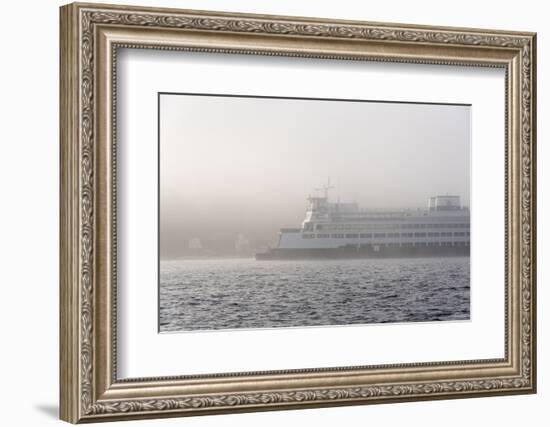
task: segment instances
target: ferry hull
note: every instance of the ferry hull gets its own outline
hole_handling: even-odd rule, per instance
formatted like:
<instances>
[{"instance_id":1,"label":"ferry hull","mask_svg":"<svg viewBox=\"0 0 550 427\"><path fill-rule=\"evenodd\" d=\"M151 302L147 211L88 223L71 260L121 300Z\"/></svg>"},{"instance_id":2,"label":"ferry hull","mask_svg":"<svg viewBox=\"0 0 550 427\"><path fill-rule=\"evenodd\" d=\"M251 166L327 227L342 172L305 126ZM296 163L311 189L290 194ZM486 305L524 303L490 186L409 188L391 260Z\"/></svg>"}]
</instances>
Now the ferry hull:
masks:
<instances>
[{"instance_id":1,"label":"ferry hull","mask_svg":"<svg viewBox=\"0 0 550 427\"><path fill-rule=\"evenodd\" d=\"M470 256L470 249L469 245L463 246L387 246L381 246L377 248L369 245L360 247L352 246L347 246L336 248L273 248L266 252L256 254L256 260L285 260L308 259L337 259L372 258L427 257Z\"/></svg>"}]
</instances>

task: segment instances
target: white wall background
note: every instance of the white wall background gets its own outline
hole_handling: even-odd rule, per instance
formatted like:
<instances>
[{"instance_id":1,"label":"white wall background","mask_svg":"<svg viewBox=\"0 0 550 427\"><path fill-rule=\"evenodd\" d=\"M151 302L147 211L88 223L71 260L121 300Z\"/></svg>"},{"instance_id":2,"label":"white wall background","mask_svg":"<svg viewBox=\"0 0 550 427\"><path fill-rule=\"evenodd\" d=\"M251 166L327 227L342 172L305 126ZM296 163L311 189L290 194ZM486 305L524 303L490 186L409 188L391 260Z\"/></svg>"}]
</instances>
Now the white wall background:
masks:
<instances>
[{"instance_id":1,"label":"white wall background","mask_svg":"<svg viewBox=\"0 0 550 427\"><path fill-rule=\"evenodd\" d=\"M63 4L56 0L10 2L3 5L1 26L2 60L0 84L0 177L2 208L0 212L0 328L1 334L0 377L1 425L43 426L61 424L57 419L58 385L58 74L58 6ZM404 422L413 426L474 426L487 424L503 426L522 425L536 426L544 425L550 403L550 379L549 372L550 337L546 336L550 320L550 293L547 289L550 273L546 260L550 255L549 224L550 194L546 189L550 176L550 151L545 143L549 132L544 119L550 115L550 92L545 78L550 72L550 32L544 3L533 0L484 2L469 0L458 2L393 0L383 2L282 0L263 2L248 0L175 0L151 1L132 0L134 4L144 5L319 17L533 31L538 31L538 123L538 186L539 190L538 213L538 302L539 394L533 395L291 411L130 422L123 425L251 426L308 425L397 425Z\"/></svg>"}]
</instances>

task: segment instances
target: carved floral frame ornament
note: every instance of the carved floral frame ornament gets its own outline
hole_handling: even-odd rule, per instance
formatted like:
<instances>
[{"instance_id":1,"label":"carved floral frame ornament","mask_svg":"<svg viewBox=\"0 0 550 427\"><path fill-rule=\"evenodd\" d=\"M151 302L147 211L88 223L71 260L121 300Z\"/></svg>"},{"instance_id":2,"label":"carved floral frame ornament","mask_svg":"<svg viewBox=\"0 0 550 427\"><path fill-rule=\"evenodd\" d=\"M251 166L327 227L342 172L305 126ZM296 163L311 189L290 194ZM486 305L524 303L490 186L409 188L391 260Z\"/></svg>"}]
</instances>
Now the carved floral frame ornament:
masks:
<instances>
[{"instance_id":1,"label":"carved floral frame ornament","mask_svg":"<svg viewBox=\"0 0 550 427\"><path fill-rule=\"evenodd\" d=\"M88 4L73 4L61 7L61 27L60 136L61 140L60 337L60 418L73 423L82 422L296 408L527 393L536 391L535 288L536 187L535 178L535 33L431 27L375 23ZM505 354L504 359L243 373L166 378L116 379L116 167L115 135L116 123L116 50L120 47L360 60L500 67L506 69L506 168L505 257L506 261Z\"/></svg>"}]
</instances>

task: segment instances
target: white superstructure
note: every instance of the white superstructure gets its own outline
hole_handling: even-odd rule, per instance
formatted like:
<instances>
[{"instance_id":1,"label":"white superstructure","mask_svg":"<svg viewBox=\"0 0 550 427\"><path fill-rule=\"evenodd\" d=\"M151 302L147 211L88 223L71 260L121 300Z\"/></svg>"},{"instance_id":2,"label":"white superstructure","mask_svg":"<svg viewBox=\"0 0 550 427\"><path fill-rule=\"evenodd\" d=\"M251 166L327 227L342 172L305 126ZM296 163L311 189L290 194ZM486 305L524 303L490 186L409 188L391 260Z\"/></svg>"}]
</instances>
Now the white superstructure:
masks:
<instances>
[{"instance_id":1,"label":"white superstructure","mask_svg":"<svg viewBox=\"0 0 550 427\"><path fill-rule=\"evenodd\" d=\"M461 206L459 196L441 195L429 198L427 209L373 210L360 209L357 203L328 202L328 185L322 197L308 197L309 202L305 218L300 228L286 228L280 230L278 243L275 249L335 249L346 246L381 248L444 246L470 246L470 215L469 208Z\"/></svg>"}]
</instances>

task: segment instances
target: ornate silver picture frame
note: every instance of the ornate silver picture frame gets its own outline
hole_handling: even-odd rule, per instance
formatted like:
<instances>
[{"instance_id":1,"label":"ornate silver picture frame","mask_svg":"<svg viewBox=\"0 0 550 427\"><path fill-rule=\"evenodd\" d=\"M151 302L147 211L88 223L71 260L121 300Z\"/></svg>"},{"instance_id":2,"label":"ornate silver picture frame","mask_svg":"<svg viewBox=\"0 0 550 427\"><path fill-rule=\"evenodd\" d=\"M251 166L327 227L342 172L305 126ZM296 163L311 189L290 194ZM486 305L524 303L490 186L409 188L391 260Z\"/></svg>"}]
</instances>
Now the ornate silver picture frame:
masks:
<instances>
[{"instance_id":1,"label":"ornate silver picture frame","mask_svg":"<svg viewBox=\"0 0 550 427\"><path fill-rule=\"evenodd\" d=\"M256 411L530 393L536 392L536 98L536 37L535 33L346 21L76 3L61 7L60 116L61 159L60 278L60 418L71 423ZM188 375L182 360L182 375L121 378L118 353L123 338L117 324L117 310L121 300L117 290L117 264L121 249L117 239L117 167L120 161L117 146L117 87L122 77L116 73L121 50L142 50L223 54L232 59L245 55L268 57L311 58L319 61L370 62L410 65L499 68L505 75L501 96L504 100L504 174L500 177L504 190L503 234L504 250L499 256L505 267L502 284L504 299L502 357L402 363L360 364L289 369L225 371ZM211 352L204 355L205 360L217 356Z\"/></svg>"}]
</instances>

